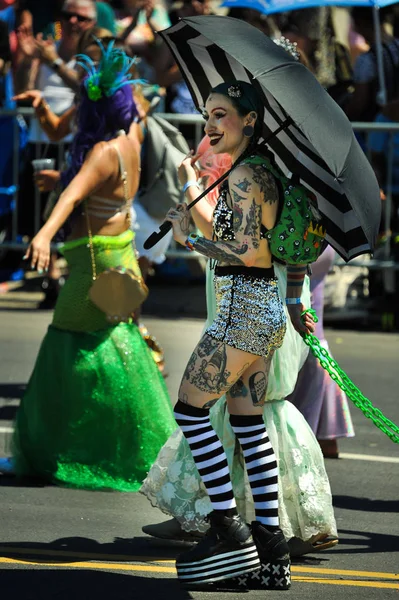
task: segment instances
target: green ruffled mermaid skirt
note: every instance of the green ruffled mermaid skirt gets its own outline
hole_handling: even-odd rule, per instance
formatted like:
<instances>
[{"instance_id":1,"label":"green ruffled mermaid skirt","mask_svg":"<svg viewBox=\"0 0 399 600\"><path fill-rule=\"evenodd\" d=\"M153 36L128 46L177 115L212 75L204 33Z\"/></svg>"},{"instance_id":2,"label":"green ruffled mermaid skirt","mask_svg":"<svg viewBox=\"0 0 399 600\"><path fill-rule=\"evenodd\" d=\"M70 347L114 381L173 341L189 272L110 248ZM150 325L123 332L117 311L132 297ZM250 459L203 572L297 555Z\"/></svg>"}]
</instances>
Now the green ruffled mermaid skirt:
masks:
<instances>
[{"instance_id":1,"label":"green ruffled mermaid skirt","mask_svg":"<svg viewBox=\"0 0 399 600\"><path fill-rule=\"evenodd\" d=\"M17 474L29 475L75 487L93 489L110 488L123 491L138 491L162 446L176 427L165 384L136 325L131 322L110 326L103 313L92 304L88 297L91 280L90 256L86 238L65 244L64 250L70 269L70 276L59 297L52 322L42 343L35 367L17 415L13 446ZM119 236L97 236L93 238L98 273L109 267L121 265L138 270L132 243L132 233L128 231Z\"/></svg>"}]
</instances>

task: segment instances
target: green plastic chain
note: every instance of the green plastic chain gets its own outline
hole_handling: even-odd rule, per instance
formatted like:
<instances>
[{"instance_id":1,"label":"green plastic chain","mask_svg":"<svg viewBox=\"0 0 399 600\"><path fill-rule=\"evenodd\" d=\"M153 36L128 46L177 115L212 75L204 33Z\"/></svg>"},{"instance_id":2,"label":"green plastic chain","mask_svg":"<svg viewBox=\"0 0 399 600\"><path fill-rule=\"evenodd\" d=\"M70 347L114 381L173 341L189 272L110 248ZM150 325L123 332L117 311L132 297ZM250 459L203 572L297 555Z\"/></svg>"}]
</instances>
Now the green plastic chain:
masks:
<instances>
[{"instance_id":1,"label":"green plastic chain","mask_svg":"<svg viewBox=\"0 0 399 600\"><path fill-rule=\"evenodd\" d=\"M395 443L399 443L399 427L387 418L378 408L374 407L370 400L366 398L340 367L335 360L331 357L326 349L322 347L319 340L316 336L309 334L303 334L304 341L309 347L311 352L319 361L322 367L328 372L330 376L345 393L347 396L363 413L369 419ZM307 309L301 314L301 318L307 313L311 314L315 322L318 323L318 318L314 309Z\"/></svg>"}]
</instances>

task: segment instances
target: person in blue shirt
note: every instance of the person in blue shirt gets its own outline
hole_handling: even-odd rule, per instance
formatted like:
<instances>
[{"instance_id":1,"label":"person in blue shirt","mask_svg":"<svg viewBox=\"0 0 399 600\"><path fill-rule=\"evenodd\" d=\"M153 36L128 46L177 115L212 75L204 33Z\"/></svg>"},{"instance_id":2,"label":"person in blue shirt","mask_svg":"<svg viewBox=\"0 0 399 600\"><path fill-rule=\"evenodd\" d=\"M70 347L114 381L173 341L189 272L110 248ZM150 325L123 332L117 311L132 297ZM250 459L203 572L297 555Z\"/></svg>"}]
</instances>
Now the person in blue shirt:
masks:
<instances>
[{"instance_id":1,"label":"person in blue shirt","mask_svg":"<svg viewBox=\"0 0 399 600\"><path fill-rule=\"evenodd\" d=\"M368 140L368 146L371 153L371 161L383 194L383 199L388 190L388 163L390 140L391 133L388 131L372 131ZM390 214L390 227L393 232L399 233L399 133L393 134L393 154L392 185L391 189L392 199ZM376 123L392 123L393 119L389 116L389 107L385 113L380 111L375 120ZM385 220L384 213L384 209L381 224L381 230L384 231ZM386 200L383 200L383 205L386 205Z\"/></svg>"}]
</instances>

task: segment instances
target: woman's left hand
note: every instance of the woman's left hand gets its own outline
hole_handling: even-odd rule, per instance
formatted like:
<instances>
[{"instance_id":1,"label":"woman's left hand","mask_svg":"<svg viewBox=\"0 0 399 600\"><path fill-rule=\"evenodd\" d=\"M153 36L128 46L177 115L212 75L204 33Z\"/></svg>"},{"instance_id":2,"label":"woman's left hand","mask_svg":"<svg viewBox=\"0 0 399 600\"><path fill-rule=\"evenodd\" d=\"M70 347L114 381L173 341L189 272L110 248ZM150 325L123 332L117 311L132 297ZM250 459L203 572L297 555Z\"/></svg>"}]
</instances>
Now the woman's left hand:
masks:
<instances>
[{"instance_id":1,"label":"woman's left hand","mask_svg":"<svg viewBox=\"0 0 399 600\"><path fill-rule=\"evenodd\" d=\"M30 259L32 269L37 269L39 273L41 273L48 270L49 265L50 261L50 244L51 240L43 233L39 231L39 232L32 240L23 258L25 260Z\"/></svg>"},{"instance_id":2,"label":"woman's left hand","mask_svg":"<svg viewBox=\"0 0 399 600\"><path fill-rule=\"evenodd\" d=\"M178 177L182 186L189 181L198 181L199 173L196 163L200 155L194 153L194 151L189 151L191 152L187 155L178 168Z\"/></svg>"},{"instance_id":3,"label":"woman's left hand","mask_svg":"<svg viewBox=\"0 0 399 600\"><path fill-rule=\"evenodd\" d=\"M188 235L190 232L190 215L186 204L177 204L176 207L169 210L164 220L171 222L173 227L173 236L175 240L179 243L184 246Z\"/></svg>"},{"instance_id":4,"label":"woman's left hand","mask_svg":"<svg viewBox=\"0 0 399 600\"><path fill-rule=\"evenodd\" d=\"M288 312L293 326L298 333L303 334L313 334L315 330L315 322L311 314L305 313L302 320L301 314L307 309L303 304L299 304L295 305L289 304L291 305L287 305Z\"/></svg>"}]
</instances>

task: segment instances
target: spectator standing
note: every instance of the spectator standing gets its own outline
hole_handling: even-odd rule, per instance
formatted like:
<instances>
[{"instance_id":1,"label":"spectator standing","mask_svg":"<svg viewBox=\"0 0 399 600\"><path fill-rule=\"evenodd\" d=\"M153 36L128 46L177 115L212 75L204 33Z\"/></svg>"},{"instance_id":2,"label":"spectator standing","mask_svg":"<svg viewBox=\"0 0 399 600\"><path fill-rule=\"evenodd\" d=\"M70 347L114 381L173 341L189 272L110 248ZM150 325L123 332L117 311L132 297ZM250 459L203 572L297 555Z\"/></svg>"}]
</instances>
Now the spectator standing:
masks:
<instances>
[{"instance_id":1,"label":"spectator standing","mask_svg":"<svg viewBox=\"0 0 399 600\"><path fill-rule=\"evenodd\" d=\"M390 131L374 131L369 135L368 142L368 146L371 153L371 161L381 188L385 195L388 190L388 182L387 178L388 170L388 166L387 162L389 154ZM399 231L399 133L393 134L393 159L391 189L392 197L392 205L390 219L391 230L398 235ZM377 123L391 123L398 120L394 114L394 108L399 102L388 105L384 111L377 114L375 121ZM384 210L380 229L384 230ZM396 116L399 117L399 110Z\"/></svg>"},{"instance_id":2,"label":"spectator standing","mask_svg":"<svg viewBox=\"0 0 399 600\"><path fill-rule=\"evenodd\" d=\"M61 13L61 39L55 43L51 37L45 40L40 33L36 37L26 28L20 28L18 35L21 50L25 56L24 65L19 66L29 71L29 89L35 88L41 92L43 100L43 110L47 107L58 116L73 108L76 91L79 85L79 76L75 68L76 64L75 57L81 35L96 24L96 6L94 0L65 0ZM18 229L21 234L30 237L35 233L33 173L30 160L37 157L36 143L46 144L46 157L57 159L59 147L55 144L51 144L49 138L43 131L38 120L33 118L30 129L30 140L29 159L21 179L19 220ZM58 293L59 286L62 282L61 273L56 266L53 258L48 278L43 283L46 296L42 308L52 308ZM40 216L47 201L47 194L40 194ZM67 136L63 141L70 142L72 136Z\"/></svg>"},{"instance_id":3,"label":"spectator standing","mask_svg":"<svg viewBox=\"0 0 399 600\"><path fill-rule=\"evenodd\" d=\"M370 50L360 55L357 59L354 66L354 92L349 102L345 105L344 109L349 119L355 121L373 121L378 113L378 101L379 85L375 43L375 35L372 9L368 7L355 7L352 12L352 17L354 30L361 35L370 46ZM399 40L387 33L386 26L389 21L390 13L385 10L380 10L381 26L381 36L383 51L383 64L387 97L388 102L397 98L399 91Z\"/></svg>"},{"instance_id":4,"label":"spectator standing","mask_svg":"<svg viewBox=\"0 0 399 600\"><path fill-rule=\"evenodd\" d=\"M116 35L117 30L116 21L116 17L115 13L113 9L108 2L98 1L96 2L97 16L97 26L108 30L113 34L111 35Z\"/></svg>"},{"instance_id":5,"label":"spectator standing","mask_svg":"<svg viewBox=\"0 0 399 600\"><path fill-rule=\"evenodd\" d=\"M24 52L27 64L37 77L30 76L31 82L35 84L28 87L40 90L53 112L60 115L72 105L79 83L75 67L75 56L79 40L82 33L96 24L96 6L93 0L65 0L61 13L62 33L60 41L56 43L51 38L44 40L40 33L35 39L30 32L25 29L19 30L19 38L21 49ZM48 141L48 138L43 137L37 124L31 129L31 141ZM40 68L35 73L35 66Z\"/></svg>"},{"instance_id":6,"label":"spectator standing","mask_svg":"<svg viewBox=\"0 0 399 600\"><path fill-rule=\"evenodd\" d=\"M15 123L19 127L19 147L21 151L26 143L26 124L21 116L0 115L0 138L2 143L0 157L0 187L4 189L0 194L0 239L4 241L11 238L12 222L12 209L15 192L14 185L14 139ZM12 54L10 44L10 32L8 19L3 20L4 13L9 13L8 9L0 11L0 109L9 110L14 110L16 106L14 99L12 64ZM14 252L1 251L1 262L0 280L13 279L22 279L24 270L18 269L20 257ZM10 10L14 9L10 6Z\"/></svg>"},{"instance_id":7,"label":"spectator standing","mask_svg":"<svg viewBox=\"0 0 399 600\"><path fill-rule=\"evenodd\" d=\"M151 83L158 83L157 78L157 70L155 64L159 56L158 49L160 44L163 48L163 44L156 34L159 31L168 28L171 24L166 7L161 0L121 0L122 8L117 11L117 27L118 35L129 48L133 55L140 57L138 68L140 76Z\"/></svg>"}]
</instances>

